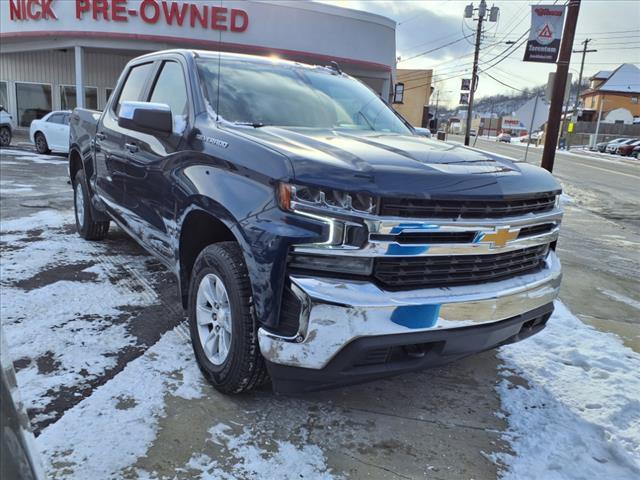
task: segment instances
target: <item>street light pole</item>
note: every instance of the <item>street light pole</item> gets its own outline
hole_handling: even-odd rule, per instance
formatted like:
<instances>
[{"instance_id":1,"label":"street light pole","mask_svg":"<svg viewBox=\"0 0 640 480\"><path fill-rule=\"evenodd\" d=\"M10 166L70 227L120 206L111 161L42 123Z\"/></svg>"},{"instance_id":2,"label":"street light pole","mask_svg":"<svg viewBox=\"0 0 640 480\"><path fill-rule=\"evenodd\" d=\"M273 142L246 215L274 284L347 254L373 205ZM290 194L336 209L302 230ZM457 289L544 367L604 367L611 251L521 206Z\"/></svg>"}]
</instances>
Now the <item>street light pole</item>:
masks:
<instances>
[{"instance_id":1,"label":"street light pole","mask_svg":"<svg viewBox=\"0 0 640 480\"><path fill-rule=\"evenodd\" d=\"M570 0L568 8L567 18L561 45L554 83L552 91L547 131L542 158L542 167L551 172L553 168L559 132L565 90L568 74L570 59L580 7L580 0Z\"/></svg>"}]
</instances>

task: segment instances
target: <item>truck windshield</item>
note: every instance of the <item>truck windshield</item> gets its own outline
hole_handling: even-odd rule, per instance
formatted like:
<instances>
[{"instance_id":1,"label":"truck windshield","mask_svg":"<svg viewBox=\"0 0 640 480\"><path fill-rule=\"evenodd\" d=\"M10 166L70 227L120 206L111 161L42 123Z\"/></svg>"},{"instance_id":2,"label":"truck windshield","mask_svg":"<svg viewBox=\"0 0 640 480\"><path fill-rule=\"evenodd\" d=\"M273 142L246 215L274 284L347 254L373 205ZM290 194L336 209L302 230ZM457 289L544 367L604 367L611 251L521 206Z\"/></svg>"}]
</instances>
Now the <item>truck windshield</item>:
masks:
<instances>
[{"instance_id":1,"label":"truck windshield","mask_svg":"<svg viewBox=\"0 0 640 480\"><path fill-rule=\"evenodd\" d=\"M315 68L301 67L288 63L261 61L252 61L222 57L219 64L218 58L199 58L198 67L205 94L212 108L226 121L252 126L275 125L273 126L362 130L403 134L411 134L410 130L378 96L360 82L322 67ZM222 79L218 90L218 78Z\"/></svg>"}]
</instances>

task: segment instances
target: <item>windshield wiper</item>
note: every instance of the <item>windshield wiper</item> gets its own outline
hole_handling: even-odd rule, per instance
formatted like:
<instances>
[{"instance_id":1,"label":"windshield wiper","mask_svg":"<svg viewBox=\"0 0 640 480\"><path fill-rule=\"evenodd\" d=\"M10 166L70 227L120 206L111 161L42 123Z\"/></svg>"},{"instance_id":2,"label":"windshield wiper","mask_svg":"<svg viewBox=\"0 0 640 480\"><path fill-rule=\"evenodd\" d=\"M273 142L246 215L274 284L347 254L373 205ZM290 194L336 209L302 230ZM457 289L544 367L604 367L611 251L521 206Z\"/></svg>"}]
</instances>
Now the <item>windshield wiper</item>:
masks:
<instances>
[{"instance_id":1,"label":"windshield wiper","mask_svg":"<svg viewBox=\"0 0 640 480\"><path fill-rule=\"evenodd\" d=\"M233 122L234 125L249 126L256 128L267 126L267 124L259 122L248 122L240 121L237 121Z\"/></svg>"}]
</instances>

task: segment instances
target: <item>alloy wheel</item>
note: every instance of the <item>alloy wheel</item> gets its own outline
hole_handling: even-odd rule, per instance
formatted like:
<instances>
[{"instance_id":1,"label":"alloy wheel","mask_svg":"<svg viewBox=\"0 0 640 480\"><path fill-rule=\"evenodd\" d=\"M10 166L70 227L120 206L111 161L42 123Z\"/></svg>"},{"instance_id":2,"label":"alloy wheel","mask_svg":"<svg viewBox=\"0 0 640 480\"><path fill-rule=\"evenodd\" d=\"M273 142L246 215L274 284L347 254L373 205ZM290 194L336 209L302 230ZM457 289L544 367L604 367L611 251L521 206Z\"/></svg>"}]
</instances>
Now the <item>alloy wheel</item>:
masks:
<instances>
[{"instance_id":1,"label":"alloy wheel","mask_svg":"<svg viewBox=\"0 0 640 480\"><path fill-rule=\"evenodd\" d=\"M196 317L198 333L198 338L208 360L215 365L221 365L228 357L231 345L232 329L231 313L228 294L224 284L216 274L207 274L202 279L198 288L196 300Z\"/></svg>"}]
</instances>

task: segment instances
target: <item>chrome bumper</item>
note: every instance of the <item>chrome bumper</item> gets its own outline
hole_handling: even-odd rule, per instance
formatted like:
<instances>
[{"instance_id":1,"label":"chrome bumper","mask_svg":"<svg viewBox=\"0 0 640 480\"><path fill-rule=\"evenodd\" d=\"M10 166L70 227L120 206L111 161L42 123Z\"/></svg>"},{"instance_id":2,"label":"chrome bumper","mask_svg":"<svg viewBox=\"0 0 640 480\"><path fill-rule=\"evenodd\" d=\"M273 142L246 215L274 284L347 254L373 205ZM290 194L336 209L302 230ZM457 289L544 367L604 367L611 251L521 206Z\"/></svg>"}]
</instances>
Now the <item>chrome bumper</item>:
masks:
<instances>
[{"instance_id":1,"label":"chrome bumper","mask_svg":"<svg viewBox=\"0 0 640 480\"><path fill-rule=\"evenodd\" d=\"M477 285L443 288L432 288L399 292L386 291L369 282L353 281L297 276L291 277L294 292L302 302L303 306L298 335L292 338L278 336L259 328L259 343L263 356L272 363L312 369L322 369L345 346L357 338L368 336L390 335L433 330L455 329L473 325L493 323L520 315L552 302L558 295L561 277L561 266L555 252L551 251L546 259L544 268L538 272L507 280Z\"/></svg>"}]
</instances>

